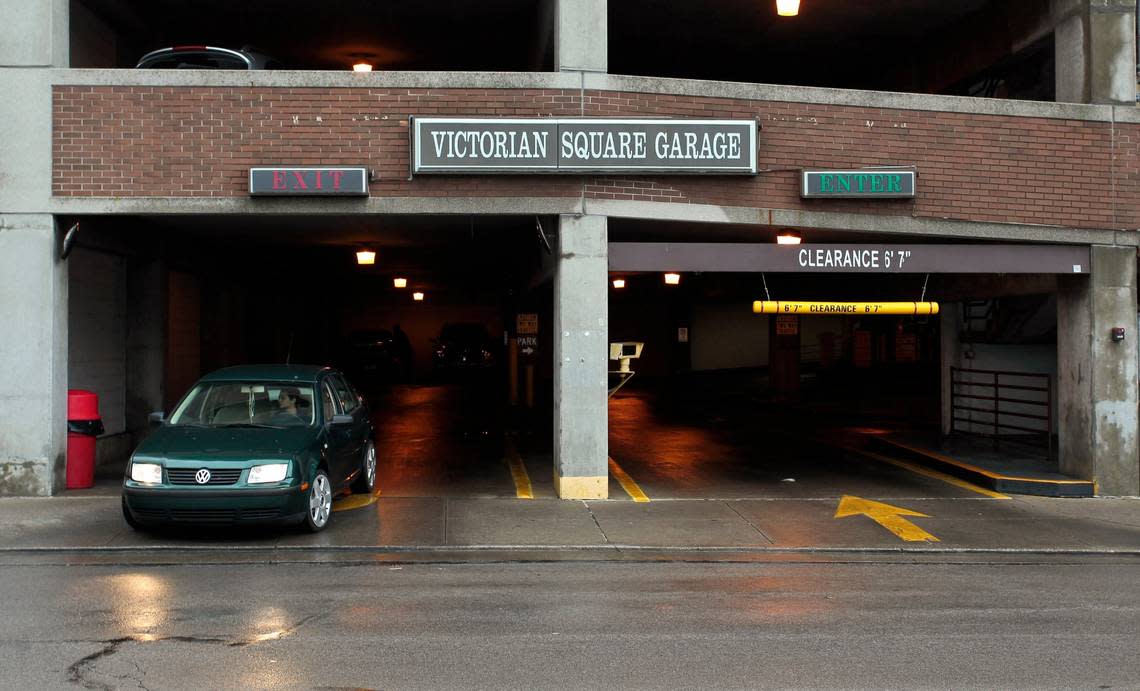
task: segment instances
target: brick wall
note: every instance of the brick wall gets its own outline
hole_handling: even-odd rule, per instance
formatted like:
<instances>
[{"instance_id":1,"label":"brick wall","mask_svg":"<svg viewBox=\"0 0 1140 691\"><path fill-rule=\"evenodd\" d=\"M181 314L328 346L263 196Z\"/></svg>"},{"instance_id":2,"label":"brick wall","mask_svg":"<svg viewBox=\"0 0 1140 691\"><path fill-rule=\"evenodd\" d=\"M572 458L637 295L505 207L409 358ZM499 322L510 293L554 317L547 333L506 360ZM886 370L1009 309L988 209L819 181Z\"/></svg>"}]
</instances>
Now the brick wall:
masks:
<instances>
[{"instance_id":1,"label":"brick wall","mask_svg":"<svg viewBox=\"0 0 1140 691\"><path fill-rule=\"evenodd\" d=\"M58 196L122 197L126 196L221 197L247 195L247 170L254 165L365 164L380 177L370 188L373 196L561 196L852 212L1095 228L1135 228L1140 225L1140 125L616 92L552 90L59 86L54 88L53 193ZM686 177L424 176L408 181L408 116L577 116L731 117L757 119L761 126L759 164L764 171L758 177ZM801 167L855 167L886 164L919 166L919 197L915 200L859 202L800 200L797 171Z\"/></svg>"}]
</instances>

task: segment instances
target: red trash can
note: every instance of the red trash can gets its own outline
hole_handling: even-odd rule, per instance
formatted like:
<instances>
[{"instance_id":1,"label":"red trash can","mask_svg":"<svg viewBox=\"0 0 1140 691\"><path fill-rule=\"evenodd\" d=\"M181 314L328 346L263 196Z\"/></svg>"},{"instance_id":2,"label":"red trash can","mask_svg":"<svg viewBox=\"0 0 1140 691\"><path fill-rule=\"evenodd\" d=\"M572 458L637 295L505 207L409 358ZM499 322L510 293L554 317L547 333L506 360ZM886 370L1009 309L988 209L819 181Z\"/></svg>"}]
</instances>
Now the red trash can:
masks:
<instances>
[{"instance_id":1,"label":"red trash can","mask_svg":"<svg viewBox=\"0 0 1140 691\"><path fill-rule=\"evenodd\" d=\"M104 427L98 412L98 396L94 392L83 390L69 390L67 407L68 429L66 473L66 489L90 488L94 483L96 437L104 432Z\"/></svg>"}]
</instances>

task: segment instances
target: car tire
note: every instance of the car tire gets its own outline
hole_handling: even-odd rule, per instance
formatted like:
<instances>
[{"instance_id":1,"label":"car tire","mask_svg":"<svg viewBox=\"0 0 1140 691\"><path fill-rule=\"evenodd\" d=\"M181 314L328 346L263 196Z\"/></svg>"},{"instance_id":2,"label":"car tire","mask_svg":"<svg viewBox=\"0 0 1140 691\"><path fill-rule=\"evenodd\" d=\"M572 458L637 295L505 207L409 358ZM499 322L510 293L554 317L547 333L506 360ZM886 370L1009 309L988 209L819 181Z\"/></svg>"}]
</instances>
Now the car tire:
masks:
<instances>
[{"instance_id":1,"label":"car tire","mask_svg":"<svg viewBox=\"0 0 1140 691\"><path fill-rule=\"evenodd\" d=\"M134 530L139 531L144 530L144 526L137 521L132 515L124 498L121 498L121 505L123 517L128 526Z\"/></svg>"},{"instance_id":2,"label":"car tire","mask_svg":"<svg viewBox=\"0 0 1140 691\"><path fill-rule=\"evenodd\" d=\"M357 477L352 486L352 492L362 494L370 494L374 491L376 483L376 473L377 469L376 454L374 444L370 441L366 446L364 453L362 454L360 472Z\"/></svg>"},{"instance_id":3,"label":"car tire","mask_svg":"<svg viewBox=\"0 0 1140 691\"><path fill-rule=\"evenodd\" d=\"M333 488L325 469L318 469L311 483L307 497L305 516L302 525L306 531L315 533L324 529L328 524L331 517L332 508Z\"/></svg>"}]
</instances>

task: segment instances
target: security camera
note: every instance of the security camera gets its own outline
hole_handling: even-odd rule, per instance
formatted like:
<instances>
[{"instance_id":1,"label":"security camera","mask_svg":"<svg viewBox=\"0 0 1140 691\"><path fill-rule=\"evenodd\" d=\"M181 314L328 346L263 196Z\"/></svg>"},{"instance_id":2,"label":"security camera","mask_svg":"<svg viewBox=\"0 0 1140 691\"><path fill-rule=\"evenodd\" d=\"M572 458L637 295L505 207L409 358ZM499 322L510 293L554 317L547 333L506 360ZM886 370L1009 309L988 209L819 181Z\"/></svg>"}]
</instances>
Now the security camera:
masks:
<instances>
[{"instance_id":1,"label":"security camera","mask_svg":"<svg viewBox=\"0 0 1140 691\"><path fill-rule=\"evenodd\" d=\"M643 348L644 342L616 342L610 344L610 349L609 356L611 360L615 360L620 362L620 372L626 373L630 372L630 360L639 358Z\"/></svg>"}]
</instances>

